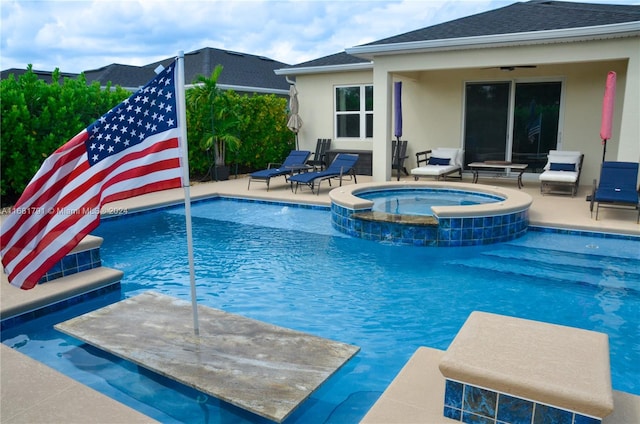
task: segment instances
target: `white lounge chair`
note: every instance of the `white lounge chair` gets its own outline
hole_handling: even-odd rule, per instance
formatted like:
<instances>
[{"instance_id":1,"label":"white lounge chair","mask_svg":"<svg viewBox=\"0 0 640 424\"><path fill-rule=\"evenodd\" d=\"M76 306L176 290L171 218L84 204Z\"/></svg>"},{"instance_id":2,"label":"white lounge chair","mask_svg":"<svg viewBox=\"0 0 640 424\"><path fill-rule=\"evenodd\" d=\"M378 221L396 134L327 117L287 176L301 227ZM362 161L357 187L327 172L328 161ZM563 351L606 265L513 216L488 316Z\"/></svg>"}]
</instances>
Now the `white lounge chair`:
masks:
<instances>
[{"instance_id":1,"label":"white lounge chair","mask_svg":"<svg viewBox=\"0 0 640 424\"><path fill-rule=\"evenodd\" d=\"M578 151L566 151L550 150L548 156L548 161L544 168L544 172L540 174L539 179L541 183L540 189L542 194L557 193L567 194L566 187L570 189L570 194L574 197L577 193L584 155ZM563 190L556 190L559 188Z\"/></svg>"},{"instance_id":2,"label":"white lounge chair","mask_svg":"<svg viewBox=\"0 0 640 424\"><path fill-rule=\"evenodd\" d=\"M458 173L460 178L462 178L462 167L464 150L456 148L436 148L436 149L424 151L416 153L416 158L418 167L411 170L411 173L416 181L421 177L433 177L439 180L451 174Z\"/></svg>"}]
</instances>

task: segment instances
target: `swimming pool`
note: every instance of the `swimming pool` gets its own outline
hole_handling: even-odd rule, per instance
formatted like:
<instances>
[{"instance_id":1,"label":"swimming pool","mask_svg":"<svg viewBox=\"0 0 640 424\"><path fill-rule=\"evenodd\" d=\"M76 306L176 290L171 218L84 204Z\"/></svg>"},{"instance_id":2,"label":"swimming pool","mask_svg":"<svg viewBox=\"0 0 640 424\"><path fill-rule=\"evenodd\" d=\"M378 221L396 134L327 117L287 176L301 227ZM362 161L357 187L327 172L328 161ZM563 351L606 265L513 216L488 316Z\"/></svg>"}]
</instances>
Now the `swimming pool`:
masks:
<instances>
[{"instance_id":1,"label":"swimming pool","mask_svg":"<svg viewBox=\"0 0 640 424\"><path fill-rule=\"evenodd\" d=\"M194 244L199 303L256 319L360 346L362 351L313 395L287 422L358 422L419 345L445 350L473 309L605 332L610 338L613 388L640 395L640 346L638 342L640 299L640 241L610 239L531 232L508 243L452 249L418 248L351 238L331 227L330 211L224 200L215 200L193 204ZM52 330L52 325L83 312L121 299L117 292L2 332L3 342L162 422L263 422L259 418L148 373ZM175 208L136 216L104 221L96 234L105 237L101 255L106 266L126 271L121 290L125 298L151 290L190 300L183 209Z\"/></svg>"},{"instance_id":2,"label":"swimming pool","mask_svg":"<svg viewBox=\"0 0 640 424\"><path fill-rule=\"evenodd\" d=\"M504 198L493 195L476 192L448 189L428 189L408 188L406 189L378 190L369 191L361 193L356 193L358 197L373 201L372 211L388 213L398 215L417 215L432 216L433 214L432 206L466 206L497 202L505 199Z\"/></svg>"}]
</instances>

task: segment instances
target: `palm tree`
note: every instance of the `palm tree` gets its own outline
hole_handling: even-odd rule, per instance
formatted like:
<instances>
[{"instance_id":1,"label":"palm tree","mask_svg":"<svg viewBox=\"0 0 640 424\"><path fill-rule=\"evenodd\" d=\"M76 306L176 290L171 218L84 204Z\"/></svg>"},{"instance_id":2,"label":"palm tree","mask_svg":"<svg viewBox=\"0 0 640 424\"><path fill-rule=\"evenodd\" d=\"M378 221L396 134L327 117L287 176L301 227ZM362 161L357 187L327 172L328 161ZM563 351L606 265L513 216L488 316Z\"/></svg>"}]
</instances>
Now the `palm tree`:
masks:
<instances>
[{"instance_id":1,"label":"palm tree","mask_svg":"<svg viewBox=\"0 0 640 424\"><path fill-rule=\"evenodd\" d=\"M242 142L237 136L237 130L241 120L226 95L217 86L218 79L223 69L222 65L216 65L210 77L198 76L194 82L196 86L187 92L187 104L195 119L196 126L200 128L204 137L201 141L202 148L213 149L215 167L226 166L226 155L227 147L236 151Z\"/></svg>"}]
</instances>

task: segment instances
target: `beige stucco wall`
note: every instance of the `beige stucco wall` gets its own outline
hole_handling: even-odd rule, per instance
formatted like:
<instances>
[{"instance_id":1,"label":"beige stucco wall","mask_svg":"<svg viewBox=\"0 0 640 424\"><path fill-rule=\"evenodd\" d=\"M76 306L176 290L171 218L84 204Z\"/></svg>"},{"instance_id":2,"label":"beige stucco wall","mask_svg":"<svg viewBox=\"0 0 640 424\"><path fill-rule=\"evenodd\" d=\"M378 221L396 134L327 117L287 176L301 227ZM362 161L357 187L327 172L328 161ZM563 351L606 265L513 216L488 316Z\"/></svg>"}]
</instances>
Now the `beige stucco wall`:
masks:
<instances>
[{"instance_id":1,"label":"beige stucco wall","mask_svg":"<svg viewBox=\"0 0 640 424\"><path fill-rule=\"evenodd\" d=\"M332 148L345 149L357 149L372 150L372 140L335 139L334 106L334 86L339 85L350 84L359 85L372 83L372 72L347 72L338 74L330 73L301 76L297 77L296 86L299 93L300 115L304 122L299 134L299 149L314 151L317 138L332 138Z\"/></svg>"},{"instance_id":2,"label":"beige stucco wall","mask_svg":"<svg viewBox=\"0 0 640 424\"><path fill-rule=\"evenodd\" d=\"M640 37L626 39L573 43L552 44L526 47L521 46L374 57L375 69L370 72L347 72L297 76L297 86L300 93L300 112L305 124L300 135L300 147L313 150L317 138L333 138L333 148L374 149L374 180L382 181L390 178L389 140L393 139L392 104L392 86L394 81L403 80L403 139L409 140L408 168L415 166L415 152L436 147L461 147L463 143L463 111L465 82L478 81L563 81L563 88L559 137L559 148L566 150L579 150L586 154L581 183L589 184L599 176L599 168L602 157L602 145L599 135L602 100L607 71L617 72L617 89L612 139L607 144L607 160L640 161ZM362 84L374 82L374 139L365 141L336 139L334 131L333 96L335 84ZM536 64L536 68L505 72L494 67L519 64Z\"/></svg>"}]
</instances>

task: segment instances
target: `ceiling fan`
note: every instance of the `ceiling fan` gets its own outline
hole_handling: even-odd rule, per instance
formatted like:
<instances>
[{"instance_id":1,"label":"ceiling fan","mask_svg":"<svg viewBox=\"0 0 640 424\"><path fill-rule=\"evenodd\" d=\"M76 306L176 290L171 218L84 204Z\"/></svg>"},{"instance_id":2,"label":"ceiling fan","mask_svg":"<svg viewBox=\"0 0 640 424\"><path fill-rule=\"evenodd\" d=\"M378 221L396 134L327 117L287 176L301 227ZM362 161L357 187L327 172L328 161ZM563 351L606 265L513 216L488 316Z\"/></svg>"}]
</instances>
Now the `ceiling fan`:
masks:
<instances>
[{"instance_id":1,"label":"ceiling fan","mask_svg":"<svg viewBox=\"0 0 640 424\"><path fill-rule=\"evenodd\" d=\"M513 65L509 66L503 66L495 67L483 68L486 69L499 69L503 71L507 71L508 72L513 71L518 68L535 68L538 66L536 65Z\"/></svg>"}]
</instances>

